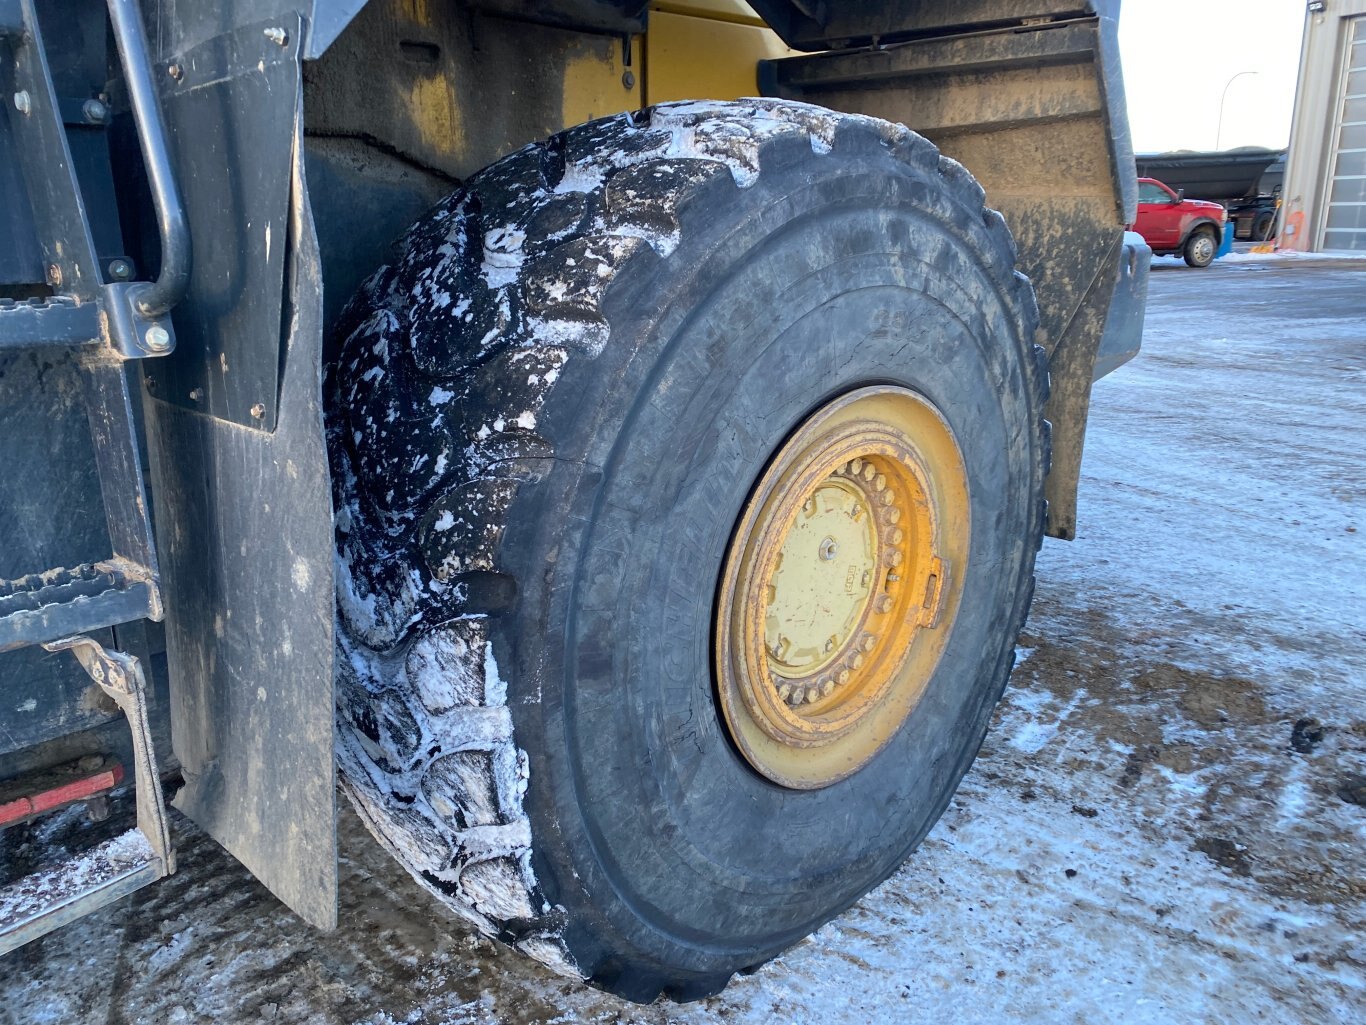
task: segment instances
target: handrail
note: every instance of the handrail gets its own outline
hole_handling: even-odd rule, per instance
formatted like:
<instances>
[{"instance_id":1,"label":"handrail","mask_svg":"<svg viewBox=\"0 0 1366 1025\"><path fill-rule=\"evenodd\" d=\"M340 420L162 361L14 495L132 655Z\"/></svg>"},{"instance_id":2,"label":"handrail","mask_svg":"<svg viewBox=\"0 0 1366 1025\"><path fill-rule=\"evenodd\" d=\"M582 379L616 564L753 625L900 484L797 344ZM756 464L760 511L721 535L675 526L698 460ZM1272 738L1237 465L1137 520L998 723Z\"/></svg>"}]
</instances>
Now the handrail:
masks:
<instances>
[{"instance_id":1,"label":"handrail","mask_svg":"<svg viewBox=\"0 0 1366 1025\"><path fill-rule=\"evenodd\" d=\"M164 125L148 52L147 39L136 0L108 0L108 6L155 207L161 246L160 273L155 281L138 288L132 299L139 314L151 318L163 317L184 297L190 282L192 259L191 233L166 147Z\"/></svg>"}]
</instances>

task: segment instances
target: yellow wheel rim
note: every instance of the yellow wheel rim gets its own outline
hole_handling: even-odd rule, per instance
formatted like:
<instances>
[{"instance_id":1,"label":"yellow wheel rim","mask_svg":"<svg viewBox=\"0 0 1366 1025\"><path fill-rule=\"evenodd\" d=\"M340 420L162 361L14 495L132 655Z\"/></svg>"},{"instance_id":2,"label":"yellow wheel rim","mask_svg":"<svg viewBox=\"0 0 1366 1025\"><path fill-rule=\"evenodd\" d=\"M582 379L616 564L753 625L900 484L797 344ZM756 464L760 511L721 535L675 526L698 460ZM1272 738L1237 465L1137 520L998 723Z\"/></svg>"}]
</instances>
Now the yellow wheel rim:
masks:
<instances>
[{"instance_id":1,"label":"yellow wheel rim","mask_svg":"<svg viewBox=\"0 0 1366 1025\"><path fill-rule=\"evenodd\" d=\"M731 736L750 764L767 778L794 789L815 789L847 777L873 757L894 735L922 695L942 652L958 608L970 530L966 474L960 450L946 421L926 399L904 388L877 386L845 394L811 415L777 454L755 488L730 543L716 611L715 654L720 701Z\"/></svg>"}]
</instances>

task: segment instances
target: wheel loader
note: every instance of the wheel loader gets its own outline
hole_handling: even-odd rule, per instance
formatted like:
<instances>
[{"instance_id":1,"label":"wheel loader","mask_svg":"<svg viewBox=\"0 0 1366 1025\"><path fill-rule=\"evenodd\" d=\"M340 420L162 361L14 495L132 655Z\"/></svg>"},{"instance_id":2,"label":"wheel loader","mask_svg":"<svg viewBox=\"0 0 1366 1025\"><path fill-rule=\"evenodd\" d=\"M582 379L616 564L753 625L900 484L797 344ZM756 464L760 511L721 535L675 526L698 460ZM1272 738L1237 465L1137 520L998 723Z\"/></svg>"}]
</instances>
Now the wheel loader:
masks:
<instances>
[{"instance_id":1,"label":"wheel loader","mask_svg":"<svg viewBox=\"0 0 1366 1025\"><path fill-rule=\"evenodd\" d=\"M106 0L0 0L0 862L0 951L11 950L174 871L176 823L192 819L309 924L336 926L338 799L440 904L556 971L638 1001L707 996L807 935L896 870L932 827L973 759L1009 675L1043 536L1071 539L1091 385L1139 349L1149 251L1131 235L1136 185L1116 43L1117 4L1099 0ZM40 864L14 853L48 823L85 816L106 821L87 846Z\"/></svg>"}]
</instances>

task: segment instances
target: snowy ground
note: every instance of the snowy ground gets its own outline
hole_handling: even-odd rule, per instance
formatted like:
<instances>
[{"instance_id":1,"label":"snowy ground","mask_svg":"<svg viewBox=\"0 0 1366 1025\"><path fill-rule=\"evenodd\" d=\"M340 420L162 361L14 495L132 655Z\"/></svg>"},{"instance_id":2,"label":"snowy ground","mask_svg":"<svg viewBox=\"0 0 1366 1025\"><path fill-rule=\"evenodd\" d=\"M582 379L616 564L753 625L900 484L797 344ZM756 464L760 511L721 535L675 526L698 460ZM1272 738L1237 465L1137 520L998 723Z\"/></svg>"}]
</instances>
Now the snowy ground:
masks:
<instances>
[{"instance_id":1,"label":"snowy ground","mask_svg":"<svg viewBox=\"0 0 1366 1025\"><path fill-rule=\"evenodd\" d=\"M1079 540L1046 543L1021 659L982 754L938 828L901 871L849 913L717 998L690 1005L633 1006L562 980L455 924L377 850L351 814L344 814L341 929L326 937L299 923L203 835L178 819L179 874L0 962L0 1023L319 1023L638 1023L948 1021L959 1023L1355 1023L1366 1020L1366 436L1366 264L1247 259L1196 272L1168 260L1155 269L1144 354L1096 388L1083 480Z\"/></svg>"}]
</instances>

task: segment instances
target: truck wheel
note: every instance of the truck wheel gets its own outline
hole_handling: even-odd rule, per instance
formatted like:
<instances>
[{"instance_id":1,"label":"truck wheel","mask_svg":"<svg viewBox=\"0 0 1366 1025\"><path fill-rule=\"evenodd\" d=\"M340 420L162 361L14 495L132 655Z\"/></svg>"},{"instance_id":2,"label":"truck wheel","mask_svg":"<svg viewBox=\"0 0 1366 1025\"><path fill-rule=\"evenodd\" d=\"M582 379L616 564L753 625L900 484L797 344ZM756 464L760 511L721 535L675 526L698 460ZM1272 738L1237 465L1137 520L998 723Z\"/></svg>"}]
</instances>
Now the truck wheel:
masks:
<instances>
[{"instance_id":1,"label":"truck wheel","mask_svg":"<svg viewBox=\"0 0 1366 1025\"><path fill-rule=\"evenodd\" d=\"M1265 241L1271 238L1275 219L1273 211L1261 211L1255 217L1252 229L1252 238L1256 241Z\"/></svg>"},{"instance_id":2,"label":"truck wheel","mask_svg":"<svg viewBox=\"0 0 1366 1025\"><path fill-rule=\"evenodd\" d=\"M1005 226L968 172L906 128L798 104L757 100L667 105L578 126L488 167L413 227L343 315L343 349L327 383L338 531L338 743L342 783L368 826L422 884L478 927L554 967L634 1000L702 997L799 940L894 872L936 821L978 749L1008 674L1029 600L1044 511L1046 361L1033 343L1037 311Z\"/></svg>"},{"instance_id":3,"label":"truck wheel","mask_svg":"<svg viewBox=\"0 0 1366 1025\"><path fill-rule=\"evenodd\" d=\"M1207 225L1195 230L1188 239L1184 246L1183 255L1186 263L1193 268L1206 268L1212 263L1218 248L1218 240L1215 230Z\"/></svg>"}]
</instances>

